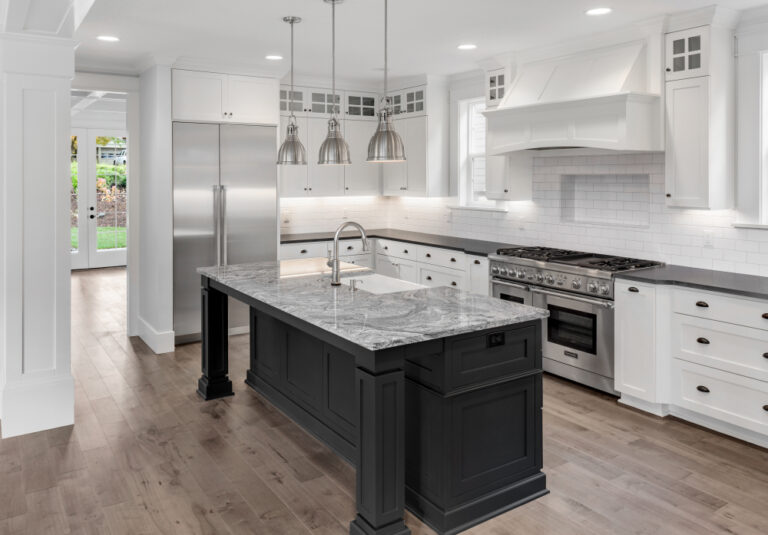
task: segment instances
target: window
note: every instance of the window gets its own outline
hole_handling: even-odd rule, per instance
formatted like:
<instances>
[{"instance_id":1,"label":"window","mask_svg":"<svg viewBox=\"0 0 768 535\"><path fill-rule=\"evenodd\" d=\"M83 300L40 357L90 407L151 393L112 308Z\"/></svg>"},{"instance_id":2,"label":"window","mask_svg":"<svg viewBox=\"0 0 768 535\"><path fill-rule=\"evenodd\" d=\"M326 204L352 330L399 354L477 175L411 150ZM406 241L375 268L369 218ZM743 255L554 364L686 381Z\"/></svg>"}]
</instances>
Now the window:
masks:
<instances>
[{"instance_id":1,"label":"window","mask_svg":"<svg viewBox=\"0 0 768 535\"><path fill-rule=\"evenodd\" d=\"M460 162L460 177L461 189L460 196L461 204L465 206L492 206L496 204L486 198L486 169L485 146L486 120L482 113L485 109L485 98L467 100L460 102L460 122L459 143L461 155Z\"/></svg>"}]
</instances>

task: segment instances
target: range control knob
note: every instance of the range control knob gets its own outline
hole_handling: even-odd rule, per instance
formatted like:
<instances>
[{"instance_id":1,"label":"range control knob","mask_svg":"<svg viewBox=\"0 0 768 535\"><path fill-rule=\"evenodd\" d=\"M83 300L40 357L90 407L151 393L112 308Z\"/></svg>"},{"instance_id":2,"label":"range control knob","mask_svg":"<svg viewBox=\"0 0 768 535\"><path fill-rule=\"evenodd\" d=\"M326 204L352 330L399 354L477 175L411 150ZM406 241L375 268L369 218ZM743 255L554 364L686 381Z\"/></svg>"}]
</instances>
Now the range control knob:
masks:
<instances>
[{"instance_id":1,"label":"range control knob","mask_svg":"<svg viewBox=\"0 0 768 535\"><path fill-rule=\"evenodd\" d=\"M542 282L544 277L542 273L537 273L536 275L536 279L538 282Z\"/></svg>"},{"instance_id":2,"label":"range control knob","mask_svg":"<svg viewBox=\"0 0 768 535\"><path fill-rule=\"evenodd\" d=\"M518 270L517 274L518 278L524 279L527 275L525 270Z\"/></svg>"},{"instance_id":3,"label":"range control knob","mask_svg":"<svg viewBox=\"0 0 768 535\"><path fill-rule=\"evenodd\" d=\"M598 289L598 287L597 283L593 282L590 282L587 287L588 291L592 293L597 293Z\"/></svg>"},{"instance_id":4,"label":"range control knob","mask_svg":"<svg viewBox=\"0 0 768 535\"><path fill-rule=\"evenodd\" d=\"M492 274L496 275L500 273L499 267L497 266L492 266L491 270Z\"/></svg>"},{"instance_id":5,"label":"range control knob","mask_svg":"<svg viewBox=\"0 0 768 535\"><path fill-rule=\"evenodd\" d=\"M545 282L548 284L553 284L554 282L554 278L551 274L547 274L545 277Z\"/></svg>"},{"instance_id":6,"label":"range control knob","mask_svg":"<svg viewBox=\"0 0 768 535\"><path fill-rule=\"evenodd\" d=\"M606 285L601 285L599 289L601 294L604 295L608 295L610 290L609 291L609 287Z\"/></svg>"},{"instance_id":7,"label":"range control knob","mask_svg":"<svg viewBox=\"0 0 768 535\"><path fill-rule=\"evenodd\" d=\"M503 267L500 267L499 270L499 274L502 276L507 276L508 274L507 268Z\"/></svg>"},{"instance_id":8,"label":"range control knob","mask_svg":"<svg viewBox=\"0 0 768 535\"><path fill-rule=\"evenodd\" d=\"M582 285L582 283L580 279L575 279L572 281L572 285L573 289L580 289Z\"/></svg>"}]
</instances>

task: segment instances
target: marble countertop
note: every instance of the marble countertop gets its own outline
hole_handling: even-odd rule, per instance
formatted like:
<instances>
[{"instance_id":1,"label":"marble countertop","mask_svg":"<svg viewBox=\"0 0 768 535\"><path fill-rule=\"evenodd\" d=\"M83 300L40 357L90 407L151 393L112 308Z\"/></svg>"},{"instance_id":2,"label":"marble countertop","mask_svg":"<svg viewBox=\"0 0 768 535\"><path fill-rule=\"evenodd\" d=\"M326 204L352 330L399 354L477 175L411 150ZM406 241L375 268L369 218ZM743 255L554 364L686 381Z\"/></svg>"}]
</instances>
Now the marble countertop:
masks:
<instances>
[{"instance_id":1,"label":"marble countertop","mask_svg":"<svg viewBox=\"0 0 768 535\"><path fill-rule=\"evenodd\" d=\"M308 265L306 274L301 273L299 262L317 262L317 258L277 262L262 262L221 267L199 268L198 273L262 302L367 349L374 351L545 318L549 314L545 310L461 291L447 287L426 288L385 294L373 294L364 290L365 283L355 293L346 285L331 287L328 271L318 270L316 265ZM342 278L364 279L374 274L371 270L342 271Z\"/></svg>"},{"instance_id":2,"label":"marble countertop","mask_svg":"<svg viewBox=\"0 0 768 535\"><path fill-rule=\"evenodd\" d=\"M670 285L701 289L749 297L768 299L768 278L759 276L694 268L672 265L667 265L654 268L640 270L616 275L617 279L622 279L653 284Z\"/></svg>"},{"instance_id":3,"label":"marble countertop","mask_svg":"<svg viewBox=\"0 0 768 535\"><path fill-rule=\"evenodd\" d=\"M484 256L494 253L501 248L516 247L516 245L463 238L392 229L366 229L366 233L369 238L381 238L457 250L473 255ZM281 244L332 240L335 232L315 232L317 233L285 234L281 236ZM342 233L342 239L359 239L360 235L356 230Z\"/></svg>"}]
</instances>

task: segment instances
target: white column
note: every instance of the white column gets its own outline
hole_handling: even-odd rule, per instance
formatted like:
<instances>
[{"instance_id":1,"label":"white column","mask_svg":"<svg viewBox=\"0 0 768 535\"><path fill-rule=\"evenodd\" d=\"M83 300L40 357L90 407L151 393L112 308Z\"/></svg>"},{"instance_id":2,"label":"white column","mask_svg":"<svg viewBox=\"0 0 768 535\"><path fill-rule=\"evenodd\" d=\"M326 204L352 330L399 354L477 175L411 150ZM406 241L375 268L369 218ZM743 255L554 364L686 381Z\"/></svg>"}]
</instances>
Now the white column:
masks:
<instances>
[{"instance_id":1,"label":"white column","mask_svg":"<svg viewBox=\"0 0 768 535\"><path fill-rule=\"evenodd\" d=\"M74 70L74 42L68 39L0 33L0 192L0 416L3 438L72 424L74 420L74 390L70 367L70 249L69 196L70 88Z\"/></svg>"}]
</instances>

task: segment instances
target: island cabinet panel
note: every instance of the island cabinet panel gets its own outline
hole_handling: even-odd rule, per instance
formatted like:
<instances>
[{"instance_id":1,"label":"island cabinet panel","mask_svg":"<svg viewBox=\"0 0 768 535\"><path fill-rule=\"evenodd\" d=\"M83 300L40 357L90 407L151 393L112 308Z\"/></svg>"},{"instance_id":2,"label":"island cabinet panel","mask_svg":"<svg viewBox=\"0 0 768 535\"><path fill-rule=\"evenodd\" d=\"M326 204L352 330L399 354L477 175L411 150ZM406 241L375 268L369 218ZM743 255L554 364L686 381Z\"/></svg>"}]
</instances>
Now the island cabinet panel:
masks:
<instances>
[{"instance_id":1,"label":"island cabinet panel","mask_svg":"<svg viewBox=\"0 0 768 535\"><path fill-rule=\"evenodd\" d=\"M324 360L323 349L324 344L318 344L316 339L296 329L289 327L285 330L286 334L285 371L285 386L288 394L304 403L311 412L320 410L323 397L324 381L322 381Z\"/></svg>"}]
</instances>

